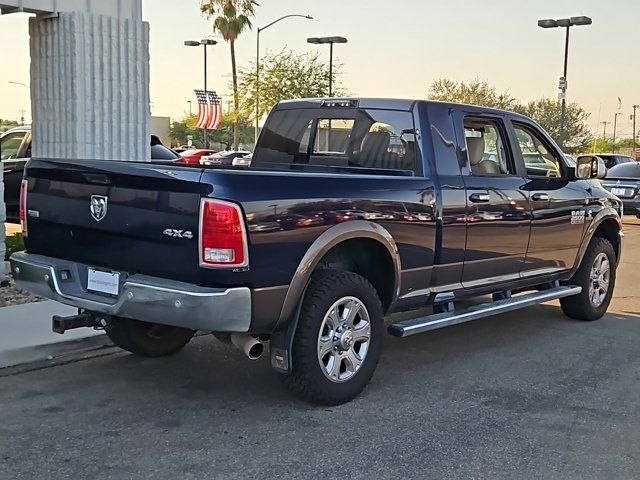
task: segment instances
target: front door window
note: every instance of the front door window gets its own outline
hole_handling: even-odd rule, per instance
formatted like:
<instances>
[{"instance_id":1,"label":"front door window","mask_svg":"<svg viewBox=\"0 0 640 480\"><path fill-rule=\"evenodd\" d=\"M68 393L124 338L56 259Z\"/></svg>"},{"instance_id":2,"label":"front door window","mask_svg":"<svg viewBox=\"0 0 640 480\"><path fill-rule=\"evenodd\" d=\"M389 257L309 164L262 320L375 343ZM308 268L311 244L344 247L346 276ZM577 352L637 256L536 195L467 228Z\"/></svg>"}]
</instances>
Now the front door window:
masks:
<instances>
[{"instance_id":1,"label":"front door window","mask_svg":"<svg viewBox=\"0 0 640 480\"><path fill-rule=\"evenodd\" d=\"M527 172L527 176L532 177L552 177L556 178L562 176L562 164L553 152L548 149L542 139L535 133L526 127L518 125L514 125L517 140Z\"/></svg>"}]
</instances>

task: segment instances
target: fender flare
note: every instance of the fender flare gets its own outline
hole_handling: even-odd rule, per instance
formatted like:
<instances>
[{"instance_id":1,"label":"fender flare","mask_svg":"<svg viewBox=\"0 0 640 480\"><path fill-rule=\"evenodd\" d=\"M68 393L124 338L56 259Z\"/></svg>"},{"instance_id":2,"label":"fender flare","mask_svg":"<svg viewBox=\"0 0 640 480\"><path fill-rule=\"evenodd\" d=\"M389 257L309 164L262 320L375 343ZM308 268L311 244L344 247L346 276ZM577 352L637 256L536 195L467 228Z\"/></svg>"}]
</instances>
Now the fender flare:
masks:
<instances>
[{"instance_id":1,"label":"fender flare","mask_svg":"<svg viewBox=\"0 0 640 480\"><path fill-rule=\"evenodd\" d=\"M596 231L604 222L612 220L618 225L618 234L623 236L622 232L623 228L622 221L617 211L612 207L605 207L596 214L593 220L589 225L583 236L574 265L571 271L571 276L573 276L580 266L581 263L587 248L592 240ZM617 261L619 264L620 260L622 247L620 241L620 248L616 251Z\"/></svg>"},{"instance_id":2,"label":"fender flare","mask_svg":"<svg viewBox=\"0 0 640 480\"><path fill-rule=\"evenodd\" d=\"M297 325L298 318L304 296L314 270L324 255L337 245L345 241L353 239L370 239L378 241L386 248L390 255L394 266L395 286L391 304L395 303L399 295L401 276L401 264L398 248L391 234L383 227L376 223L363 220L355 220L336 225L323 232L312 244L303 257L296 270L287 292L271 342L271 359L272 367L282 373L290 373L292 364L290 352Z\"/></svg>"}]
</instances>

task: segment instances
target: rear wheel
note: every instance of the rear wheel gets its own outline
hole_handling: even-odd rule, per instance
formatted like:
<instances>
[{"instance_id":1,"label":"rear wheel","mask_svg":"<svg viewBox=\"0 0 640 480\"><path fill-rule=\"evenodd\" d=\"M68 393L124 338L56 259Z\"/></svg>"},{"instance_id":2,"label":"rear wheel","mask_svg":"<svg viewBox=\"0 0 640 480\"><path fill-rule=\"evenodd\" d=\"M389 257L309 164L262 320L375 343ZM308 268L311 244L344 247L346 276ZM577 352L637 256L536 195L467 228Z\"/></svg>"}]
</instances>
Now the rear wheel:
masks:
<instances>
[{"instance_id":1,"label":"rear wheel","mask_svg":"<svg viewBox=\"0 0 640 480\"><path fill-rule=\"evenodd\" d=\"M561 306L564 313L571 318L587 321L599 320L606 312L612 299L616 277L616 258L614 248L608 240L600 237L594 237L586 251L579 269L568 283L582 287L582 292L578 295L561 299Z\"/></svg>"},{"instance_id":2,"label":"rear wheel","mask_svg":"<svg viewBox=\"0 0 640 480\"><path fill-rule=\"evenodd\" d=\"M178 327L156 324L123 318L115 318L112 325L104 329L108 336L115 345L134 354L146 357L160 357L172 355L184 347L194 335L195 331Z\"/></svg>"},{"instance_id":3,"label":"rear wheel","mask_svg":"<svg viewBox=\"0 0 640 480\"><path fill-rule=\"evenodd\" d=\"M351 400L361 392L370 380L377 365L381 349L383 325L382 307L376 291L366 279L354 273L341 271L325 271L315 275L307 290L294 340L292 356L294 371L284 377L285 383L292 392L305 400L322 405L337 405Z\"/></svg>"}]
</instances>

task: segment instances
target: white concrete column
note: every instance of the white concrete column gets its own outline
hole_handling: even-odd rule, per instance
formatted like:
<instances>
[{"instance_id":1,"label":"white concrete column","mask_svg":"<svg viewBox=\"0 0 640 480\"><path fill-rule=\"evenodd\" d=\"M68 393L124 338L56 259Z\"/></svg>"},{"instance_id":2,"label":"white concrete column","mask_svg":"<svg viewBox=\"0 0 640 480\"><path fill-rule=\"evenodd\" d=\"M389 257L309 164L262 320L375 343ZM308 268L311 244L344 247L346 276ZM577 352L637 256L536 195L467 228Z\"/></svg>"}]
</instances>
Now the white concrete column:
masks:
<instances>
[{"instance_id":1,"label":"white concrete column","mask_svg":"<svg viewBox=\"0 0 640 480\"><path fill-rule=\"evenodd\" d=\"M32 17L29 22L31 62L32 131L33 137L32 156L40 158L110 159L146 161L150 159L149 36L149 24L137 18L124 18L88 12L72 11L49 17Z\"/></svg>"}]
</instances>

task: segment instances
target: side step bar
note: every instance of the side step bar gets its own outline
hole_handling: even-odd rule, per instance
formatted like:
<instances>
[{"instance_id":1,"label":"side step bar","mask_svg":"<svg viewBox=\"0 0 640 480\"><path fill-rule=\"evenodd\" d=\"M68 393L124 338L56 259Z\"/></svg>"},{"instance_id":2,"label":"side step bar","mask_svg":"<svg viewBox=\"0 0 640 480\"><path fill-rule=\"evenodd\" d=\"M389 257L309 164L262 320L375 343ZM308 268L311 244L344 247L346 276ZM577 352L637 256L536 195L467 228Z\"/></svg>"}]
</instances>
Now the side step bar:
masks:
<instances>
[{"instance_id":1,"label":"side step bar","mask_svg":"<svg viewBox=\"0 0 640 480\"><path fill-rule=\"evenodd\" d=\"M577 286L557 286L557 287L536 292L503 299L472 306L462 310L440 313L394 323L388 327L388 333L397 337L405 337L483 318L531 306L549 301L580 294L583 288Z\"/></svg>"}]
</instances>

